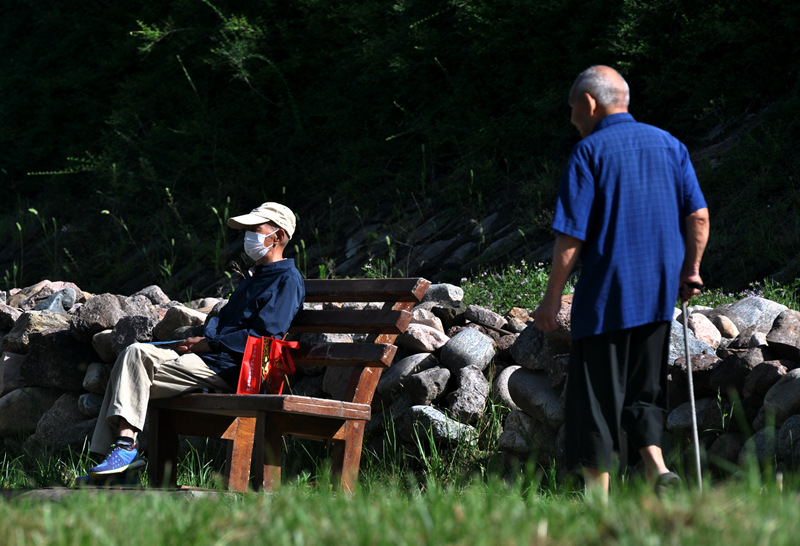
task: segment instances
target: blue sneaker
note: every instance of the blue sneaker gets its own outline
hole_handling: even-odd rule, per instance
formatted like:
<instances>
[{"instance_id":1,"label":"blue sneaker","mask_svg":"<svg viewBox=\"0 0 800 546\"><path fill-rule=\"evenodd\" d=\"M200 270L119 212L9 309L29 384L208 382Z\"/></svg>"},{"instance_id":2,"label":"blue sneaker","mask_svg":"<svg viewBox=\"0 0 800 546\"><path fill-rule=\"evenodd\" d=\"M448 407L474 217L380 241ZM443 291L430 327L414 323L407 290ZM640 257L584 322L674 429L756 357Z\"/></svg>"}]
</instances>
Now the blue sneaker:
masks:
<instances>
[{"instance_id":1,"label":"blue sneaker","mask_svg":"<svg viewBox=\"0 0 800 546\"><path fill-rule=\"evenodd\" d=\"M98 465L89 469L89 476L95 476L119 473L144 466L145 462L140 456L137 449L134 447L129 449L122 447L117 444L114 444L109 454L105 460Z\"/></svg>"}]
</instances>

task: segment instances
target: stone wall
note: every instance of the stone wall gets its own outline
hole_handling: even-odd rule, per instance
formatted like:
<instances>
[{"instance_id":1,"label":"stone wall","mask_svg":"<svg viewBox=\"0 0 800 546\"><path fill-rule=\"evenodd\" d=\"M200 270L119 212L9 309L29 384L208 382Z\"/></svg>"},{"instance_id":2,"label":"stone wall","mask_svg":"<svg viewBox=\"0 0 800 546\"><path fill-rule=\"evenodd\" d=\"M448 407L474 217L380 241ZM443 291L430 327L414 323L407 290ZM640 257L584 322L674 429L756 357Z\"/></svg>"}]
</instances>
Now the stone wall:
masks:
<instances>
[{"instance_id":1,"label":"stone wall","mask_svg":"<svg viewBox=\"0 0 800 546\"><path fill-rule=\"evenodd\" d=\"M388 424L401 441L412 444L421 430L441 446L455 442L478 443L489 405L503 409L489 414L504 416L498 449L505 456L563 468L563 389L567 376L570 296L564 296L559 330L546 335L532 326L528 310L516 308L503 316L463 301L463 291L454 285L432 285L424 301L413 309L413 322L397 342L398 354L378 385L367 437L379 443ZM203 323L223 305L225 300L206 299L183 304L171 300L155 285L132 295L89 294L69 283L44 281L32 287L0 294L0 332L3 350L0 394L0 436L5 443L18 442L34 456L68 447L81 451L92 433L110 369L118 354L132 342L160 341L202 335ZM800 454L800 385L800 313L756 296L716 308L689 308L689 337L701 443L711 467L721 469L740 464L749 453L782 466L792 466ZM684 448L692 430L682 324L677 319L672 326L669 363L671 409L665 421L665 444ZM290 379L292 392L325 398L341 387L340 369L301 370Z\"/></svg>"}]
</instances>

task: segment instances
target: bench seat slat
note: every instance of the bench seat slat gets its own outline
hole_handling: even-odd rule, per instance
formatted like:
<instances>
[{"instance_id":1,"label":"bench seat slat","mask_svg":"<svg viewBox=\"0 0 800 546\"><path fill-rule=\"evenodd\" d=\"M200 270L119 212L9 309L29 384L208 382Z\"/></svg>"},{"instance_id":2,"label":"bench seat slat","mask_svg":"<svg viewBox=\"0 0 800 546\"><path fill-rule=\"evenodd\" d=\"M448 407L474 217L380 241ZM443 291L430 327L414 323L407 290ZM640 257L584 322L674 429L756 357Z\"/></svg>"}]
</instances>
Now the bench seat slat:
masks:
<instances>
[{"instance_id":1,"label":"bench seat slat","mask_svg":"<svg viewBox=\"0 0 800 546\"><path fill-rule=\"evenodd\" d=\"M299 349L289 351L296 366L362 366L385 367L390 366L397 350L396 346L389 344L343 343L301 343Z\"/></svg>"},{"instance_id":2,"label":"bench seat slat","mask_svg":"<svg viewBox=\"0 0 800 546\"><path fill-rule=\"evenodd\" d=\"M420 302L430 285L429 281L419 278L397 278L393 279L308 279L304 282L306 291L305 302Z\"/></svg>"},{"instance_id":3,"label":"bench seat slat","mask_svg":"<svg viewBox=\"0 0 800 546\"><path fill-rule=\"evenodd\" d=\"M411 313L406 311L386 310L301 310L296 314L289 331L295 333L360 333L383 334L399 334L405 331L412 317Z\"/></svg>"},{"instance_id":4,"label":"bench seat slat","mask_svg":"<svg viewBox=\"0 0 800 546\"><path fill-rule=\"evenodd\" d=\"M371 415L370 405L333 400L291 395L248 395L195 393L173 398L154 400L150 403L158 408L190 412L249 417L255 417L260 412L269 412L290 413L338 419L358 419L369 420Z\"/></svg>"}]
</instances>

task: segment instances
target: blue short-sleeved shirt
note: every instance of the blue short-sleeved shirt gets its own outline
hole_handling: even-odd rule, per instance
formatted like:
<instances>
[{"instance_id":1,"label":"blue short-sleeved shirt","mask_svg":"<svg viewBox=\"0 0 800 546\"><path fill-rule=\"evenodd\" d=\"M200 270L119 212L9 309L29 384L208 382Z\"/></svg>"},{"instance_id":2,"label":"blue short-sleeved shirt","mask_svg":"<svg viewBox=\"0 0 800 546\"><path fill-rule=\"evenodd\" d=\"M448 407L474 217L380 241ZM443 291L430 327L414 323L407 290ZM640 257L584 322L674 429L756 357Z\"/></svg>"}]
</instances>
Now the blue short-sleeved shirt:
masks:
<instances>
[{"instance_id":1,"label":"blue short-sleeved shirt","mask_svg":"<svg viewBox=\"0 0 800 546\"><path fill-rule=\"evenodd\" d=\"M557 231L584 241L580 256L582 267L572 306L572 335L574 339L660 321L670 321L677 298L684 253L684 220L689 214L707 207L686 147L667 132L636 121L629 113L609 115L599 122L592 133L574 146L562 178L552 227Z\"/></svg>"},{"instance_id":2,"label":"blue short-sleeved shirt","mask_svg":"<svg viewBox=\"0 0 800 546\"><path fill-rule=\"evenodd\" d=\"M219 315L210 319L205 329L205 336L213 352L199 355L206 363L231 385L237 385L239 369L244 352L248 335L283 337L288 330L295 315L302 305L305 296L304 281L292 258L257 266L252 276L244 279L232 294L228 302L220 311Z\"/></svg>"}]
</instances>

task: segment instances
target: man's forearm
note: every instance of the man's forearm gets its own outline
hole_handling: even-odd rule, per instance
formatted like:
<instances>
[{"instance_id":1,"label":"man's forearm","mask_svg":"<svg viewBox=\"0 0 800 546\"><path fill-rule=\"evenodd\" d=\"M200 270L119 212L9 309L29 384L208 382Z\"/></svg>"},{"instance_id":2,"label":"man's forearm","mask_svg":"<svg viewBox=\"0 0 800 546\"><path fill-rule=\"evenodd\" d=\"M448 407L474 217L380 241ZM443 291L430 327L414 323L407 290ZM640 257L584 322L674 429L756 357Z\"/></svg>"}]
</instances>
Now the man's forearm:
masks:
<instances>
[{"instance_id":1,"label":"man's forearm","mask_svg":"<svg viewBox=\"0 0 800 546\"><path fill-rule=\"evenodd\" d=\"M685 220L685 255L682 272L682 277L684 278L699 276L699 272L701 260L708 241L710 230L710 222L707 208L703 208L687 216Z\"/></svg>"},{"instance_id":2,"label":"man's forearm","mask_svg":"<svg viewBox=\"0 0 800 546\"><path fill-rule=\"evenodd\" d=\"M583 242L576 238L562 234L557 237L553 257L552 267L545 295L545 297L560 297L568 279L578 260L580 252Z\"/></svg>"}]
</instances>

